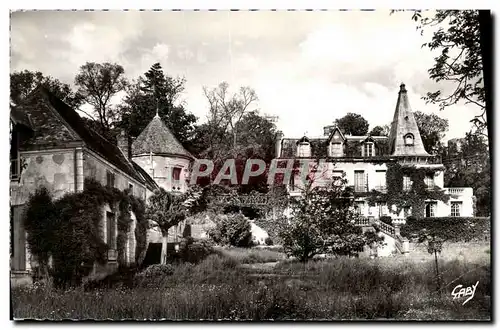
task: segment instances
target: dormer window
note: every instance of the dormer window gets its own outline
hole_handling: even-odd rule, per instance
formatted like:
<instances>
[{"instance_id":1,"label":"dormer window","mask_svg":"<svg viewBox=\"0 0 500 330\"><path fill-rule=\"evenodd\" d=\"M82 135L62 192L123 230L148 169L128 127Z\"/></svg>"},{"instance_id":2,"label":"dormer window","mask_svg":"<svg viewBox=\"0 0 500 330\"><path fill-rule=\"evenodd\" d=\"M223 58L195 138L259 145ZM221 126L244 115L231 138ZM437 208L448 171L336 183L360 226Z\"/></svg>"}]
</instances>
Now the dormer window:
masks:
<instances>
[{"instance_id":1,"label":"dormer window","mask_svg":"<svg viewBox=\"0 0 500 330\"><path fill-rule=\"evenodd\" d=\"M372 142L365 142L363 145L362 152L363 150L363 156L366 157L371 157L375 156L375 150L374 143Z\"/></svg>"},{"instance_id":2,"label":"dormer window","mask_svg":"<svg viewBox=\"0 0 500 330\"><path fill-rule=\"evenodd\" d=\"M343 155L343 146L341 142L332 142L330 145L330 156L333 157L342 157Z\"/></svg>"},{"instance_id":3,"label":"dormer window","mask_svg":"<svg viewBox=\"0 0 500 330\"><path fill-rule=\"evenodd\" d=\"M413 134L409 133L404 136L405 145L410 146L414 145L414 138Z\"/></svg>"},{"instance_id":4,"label":"dormer window","mask_svg":"<svg viewBox=\"0 0 500 330\"><path fill-rule=\"evenodd\" d=\"M311 155L311 150L309 141L307 137L305 136L304 135L297 143L297 157L310 157Z\"/></svg>"}]
</instances>

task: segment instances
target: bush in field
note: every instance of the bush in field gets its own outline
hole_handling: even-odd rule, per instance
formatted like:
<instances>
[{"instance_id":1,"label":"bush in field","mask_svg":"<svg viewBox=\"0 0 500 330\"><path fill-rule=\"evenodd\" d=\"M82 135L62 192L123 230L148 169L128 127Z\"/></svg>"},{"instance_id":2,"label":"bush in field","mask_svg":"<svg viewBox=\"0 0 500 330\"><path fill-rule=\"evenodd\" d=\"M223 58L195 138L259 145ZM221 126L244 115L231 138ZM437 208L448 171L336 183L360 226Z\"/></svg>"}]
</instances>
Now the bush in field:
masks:
<instances>
[{"instance_id":1,"label":"bush in field","mask_svg":"<svg viewBox=\"0 0 500 330\"><path fill-rule=\"evenodd\" d=\"M226 215L218 215L215 220L215 226L209 230L208 235L215 243L223 245L229 245L239 247L248 247L252 246L252 236L250 223L244 215L240 214L230 214Z\"/></svg>"},{"instance_id":2,"label":"bush in field","mask_svg":"<svg viewBox=\"0 0 500 330\"><path fill-rule=\"evenodd\" d=\"M198 263L203 260L211 254L215 253L214 252L213 248L209 241L205 240L196 240L191 237L188 237L182 241L179 248L178 259L184 262L194 263Z\"/></svg>"},{"instance_id":3,"label":"bush in field","mask_svg":"<svg viewBox=\"0 0 500 330\"><path fill-rule=\"evenodd\" d=\"M268 236L265 240L265 244L269 246L272 246L273 244L273 240L269 237Z\"/></svg>"},{"instance_id":4,"label":"bush in field","mask_svg":"<svg viewBox=\"0 0 500 330\"><path fill-rule=\"evenodd\" d=\"M148 267L142 272L146 278L157 277L163 277L172 275L174 272L174 268L172 265L168 264L155 264Z\"/></svg>"},{"instance_id":5,"label":"bush in field","mask_svg":"<svg viewBox=\"0 0 500 330\"><path fill-rule=\"evenodd\" d=\"M352 207L352 192L344 187L346 180L340 178L341 182L334 181L331 186L326 189L312 189L312 180L301 196L291 201L292 218L282 220L283 228L280 234L285 252L303 262L308 260L319 254L325 253L337 255L347 255L356 254L362 250L364 246L384 241L379 235L364 234L361 228L355 225L357 217Z\"/></svg>"}]
</instances>

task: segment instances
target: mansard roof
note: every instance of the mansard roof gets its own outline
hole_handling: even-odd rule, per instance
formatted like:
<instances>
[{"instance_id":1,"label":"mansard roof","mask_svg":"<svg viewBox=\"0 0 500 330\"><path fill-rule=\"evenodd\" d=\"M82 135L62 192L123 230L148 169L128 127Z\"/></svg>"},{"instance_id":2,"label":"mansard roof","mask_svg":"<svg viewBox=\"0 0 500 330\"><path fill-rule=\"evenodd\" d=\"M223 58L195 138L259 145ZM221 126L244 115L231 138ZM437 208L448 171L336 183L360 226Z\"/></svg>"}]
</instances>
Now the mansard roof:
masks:
<instances>
[{"instance_id":1,"label":"mansard roof","mask_svg":"<svg viewBox=\"0 0 500 330\"><path fill-rule=\"evenodd\" d=\"M381 146L380 152L376 153L380 156L386 156L390 155L385 151L386 147L381 145L386 143L388 136L355 136L345 135L344 143L347 145L345 149L345 157L361 157L361 150L354 150L348 147L352 145L354 146L369 140L374 142L376 147ZM324 158L328 157L328 147L332 136L327 137L307 138L310 144L311 150L311 158ZM281 154L277 157L286 158L292 158L296 157L297 151L297 144L304 138L283 138L281 142ZM351 154L351 150L355 151Z\"/></svg>"},{"instance_id":2,"label":"mansard roof","mask_svg":"<svg viewBox=\"0 0 500 330\"><path fill-rule=\"evenodd\" d=\"M389 137L389 149L392 156L429 156L424 147L419 130L408 99L407 91L404 84L401 83L393 120L391 124L391 131ZM413 144L409 145L405 144L405 136L409 133L413 134Z\"/></svg>"},{"instance_id":3,"label":"mansard roof","mask_svg":"<svg viewBox=\"0 0 500 330\"><path fill-rule=\"evenodd\" d=\"M193 159L194 158L182 145L175 137L157 114L132 144L132 155L148 154L151 153L159 155L171 155L184 157Z\"/></svg>"}]
</instances>

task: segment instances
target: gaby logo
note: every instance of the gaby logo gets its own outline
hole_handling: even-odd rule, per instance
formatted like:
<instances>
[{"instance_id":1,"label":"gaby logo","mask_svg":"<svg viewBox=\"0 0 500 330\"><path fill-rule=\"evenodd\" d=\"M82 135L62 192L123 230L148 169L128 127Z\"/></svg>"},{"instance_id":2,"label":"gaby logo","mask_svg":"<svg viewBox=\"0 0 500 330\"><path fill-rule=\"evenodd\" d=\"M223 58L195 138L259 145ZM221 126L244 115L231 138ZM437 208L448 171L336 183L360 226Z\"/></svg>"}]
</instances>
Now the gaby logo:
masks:
<instances>
[{"instance_id":1,"label":"gaby logo","mask_svg":"<svg viewBox=\"0 0 500 330\"><path fill-rule=\"evenodd\" d=\"M458 285L453 289L452 294L454 300L463 297L469 297L464 301L462 305L464 305L474 297L476 289L478 285L479 281L477 281L476 284L469 287L463 287L462 285Z\"/></svg>"}]
</instances>

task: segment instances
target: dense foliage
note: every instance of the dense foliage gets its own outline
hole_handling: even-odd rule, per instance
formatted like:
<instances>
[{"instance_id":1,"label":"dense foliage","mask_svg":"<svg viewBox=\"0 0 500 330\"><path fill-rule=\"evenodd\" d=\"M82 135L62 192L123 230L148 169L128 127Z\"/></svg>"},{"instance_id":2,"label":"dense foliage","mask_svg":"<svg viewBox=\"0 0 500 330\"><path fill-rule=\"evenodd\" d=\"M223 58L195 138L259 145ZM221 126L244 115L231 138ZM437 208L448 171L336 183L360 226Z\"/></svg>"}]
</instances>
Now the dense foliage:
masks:
<instances>
[{"instance_id":1,"label":"dense foliage","mask_svg":"<svg viewBox=\"0 0 500 330\"><path fill-rule=\"evenodd\" d=\"M242 214L221 214L216 216L214 220L215 226L208 231L209 237L217 244L223 245L227 246L227 245L239 247L248 247L252 246L252 235L250 221Z\"/></svg>"},{"instance_id":2,"label":"dense foliage","mask_svg":"<svg viewBox=\"0 0 500 330\"><path fill-rule=\"evenodd\" d=\"M419 23L417 29L423 33L426 29L440 26L433 32L431 40L421 45L432 51L438 51L438 55L434 59L433 65L428 71L430 78L437 82L447 81L452 88L445 88L432 92L428 92L424 100L439 105L441 109L462 102L475 105L481 110L480 114L474 117L471 121L476 127L479 134L487 135L486 100L487 89L491 89L491 84L488 75L491 70L491 58L489 51L492 42L486 34L493 32L488 30L491 26L491 12L475 10L438 10L431 16L424 14L419 10L414 12L413 19Z\"/></svg>"},{"instance_id":3,"label":"dense foliage","mask_svg":"<svg viewBox=\"0 0 500 330\"><path fill-rule=\"evenodd\" d=\"M197 240L191 237L187 237L183 239L180 245L178 253L176 255L176 259L183 262L187 262L195 264L200 262L210 255L214 253L214 250L211 243L207 240Z\"/></svg>"},{"instance_id":4,"label":"dense foliage","mask_svg":"<svg viewBox=\"0 0 500 330\"><path fill-rule=\"evenodd\" d=\"M424 241L432 239L439 239L443 241L454 242L469 242L473 240L486 241L490 241L491 229L490 217L422 217L424 218L409 217L406 222L401 228L401 233L404 237L413 238L419 241Z\"/></svg>"},{"instance_id":5,"label":"dense foliage","mask_svg":"<svg viewBox=\"0 0 500 330\"><path fill-rule=\"evenodd\" d=\"M344 188L346 180L341 178L341 182L335 181L328 189L322 190L308 188L300 197L294 198L291 202L291 213L290 218L281 220L282 226L280 235L285 253L303 262L307 261L318 254L326 253L336 255L348 255L360 253L364 246L374 244L383 240L383 237L369 233L363 233L362 228L354 225L358 216L354 211L352 205L352 196L349 190Z\"/></svg>"},{"instance_id":6,"label":"dense foliage","mask_svg":"<svg viewBox=\"0 0 500 330\"><path fill-rule=\"evenodd\" d=\"M403 165L396 163L388 163L386 175L386 192L381 192L374 190L368 194L368 201L371 206L378 202L385 202L396 207L397 214L403 210L406 212L410 210L412 215L418 217L423 217L425 210L425 200L439 200L445 202L449 201L449 197L441 187L436 186L432 188L427 187L424 180L427 175L432 175L436 172L436 168L418 168L414 166L407 165ZM408 176L411 181L411 189L405 190L403 186L403 180L404 176Z\"/></svg>"},{"instance_id":7,"label":"dense foliage","mask_svg":"<svg viewBox=\"0 0 500 330\"><path fill-rule=\"evenodd\" d=\"M360 115L355 113L348 113L343 117L335 120L335 124L339 127L342 132L347 135L362 136L368 134L369 125L368 121Z\"/></svg>"},{"instance_id":8,"label":"dense foliage","mask_svg":"<svg viewBox=\"0 0 500 330\"><path fill-rule=\"evenodd\" d=\"M420 111L415 111L414 115L420 134L424 147L427 152L431 154L436 154L442 149L441 140L444 138L445 134L448 130L448 120L440 117L435 114L427 114Z\"/></svg>"},{"instance_id":9,"label":"dense foliage","mask_svg":"<svg viewBox=\"0 0 500 330\"><path fill-rule=\"evenodd\" d=\"M117 223L117 244L118 262L123 264L125 255L125 245L127 234L130 229L130 204L137 205L133 208L137 213L138 223L143 223L144 216L135 197L125 192L112 188L104 187L94 180L86 179L83 191L64 195L62 198L54 201L45 187L40 188L30 197L24 217L24 225L28 234L28 245L31 252L36 257L39 264L40 275L51 275L56 285L74 285L80 283L83 277L89 274L96 262L105 263L107 259L107 254L110 247L103 239L102 228L103 213L102 208L104 204L108 204L113 212L118 212ZM141 255L145 249L145 243L138 241L136 254ZM143 240L145 236L137 235Z\"/></svg>"}]
</instances>

